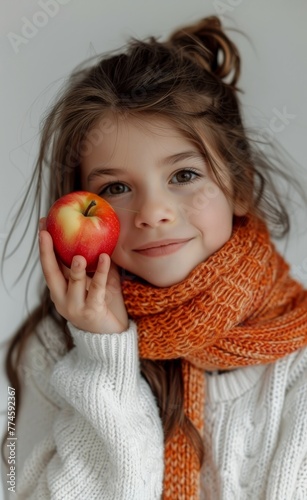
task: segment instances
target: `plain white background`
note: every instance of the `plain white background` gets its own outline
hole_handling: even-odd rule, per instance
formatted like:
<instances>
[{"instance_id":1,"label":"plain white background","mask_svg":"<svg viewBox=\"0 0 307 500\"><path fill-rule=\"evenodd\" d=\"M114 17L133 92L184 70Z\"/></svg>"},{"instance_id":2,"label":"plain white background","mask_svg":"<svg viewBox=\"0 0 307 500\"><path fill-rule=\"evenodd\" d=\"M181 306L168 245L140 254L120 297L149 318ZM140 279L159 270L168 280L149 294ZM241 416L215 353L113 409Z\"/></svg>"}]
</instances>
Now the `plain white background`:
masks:
<instances>
[{"instance_id":1,"label":"plain white background","mask_svg":"<svg viewBox=\"0 0 307 500\"><path fill-rule=\"evenodd\" d=\"M164 38L175 28L212 14L219 14L227 27L241 29L250 39L236 33L228 32L238 46L242 57L242 76L239 85L245 92L241 97L246 123L258 128L258 137L270 137L280 142L293 158L293 162L288 160L290 173L299 174L301 183L307 191L306 133L307 126L307 104L306 93L307 75L306 60L307 38L306 29L307 7L306 0L229 0L167 0L156 0L151 2L114 0L25 0L2 0L1 33L1 121L0 248L1 252L31 173L36 158L40 122L60 86L73 68L89 56L120 47L131 36L143 38L152 35ZM37 303L37 284L40 278L39 266L34 273L28 296L28 307L25 298L28 273L13 287L13 283L23 267L34 233L35 216L26 232L26 244L20 245L14 256L5 263L0 292L1 316L1 341L9 338L25 316L27 309ZM293 227L288 244L277 242L278 247L288 259L295 277L307 286L307 226L306 207L295 205L292 209ZM1 432L6 424L7 383L1 362ZM18 228L14 242L18 240L25 226L24 220ZM278 114L284 116L275 127ZM294 160L302 166L296 172ZM34 258L38 251L35 244ZM2 362L4 350L0 352Z\"/></svg>"}]
</instances>

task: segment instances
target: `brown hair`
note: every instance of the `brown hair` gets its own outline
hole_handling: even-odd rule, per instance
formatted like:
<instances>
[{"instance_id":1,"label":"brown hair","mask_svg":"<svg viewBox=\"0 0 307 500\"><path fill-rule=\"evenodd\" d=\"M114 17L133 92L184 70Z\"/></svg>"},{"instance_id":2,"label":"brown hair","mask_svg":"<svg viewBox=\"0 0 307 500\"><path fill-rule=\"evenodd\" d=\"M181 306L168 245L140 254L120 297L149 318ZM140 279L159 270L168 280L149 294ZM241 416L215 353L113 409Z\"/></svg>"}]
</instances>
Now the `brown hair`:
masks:
<instances>
[{"instance_id":1,"label":"brown hair","mask_svg":"<svg viewBox=\"0 0 307 500\"><path fill-rule=\"evenodd\" d=\"M289 182L293 181L264 155L256 143L248 139L242 121L238 96L240 90L237 85L240 74L240 58L237 48L225 33L218 18L213 16L201 20L195 24L175 31L164 43L152 37L143 41L131 39L125 51L106 55L87 67L78 67L44 121L40 148L35 170L24 203L30 197L31 189L35 185L35 202L39 213L42 202L43 180L45 169L50 173L48 206L64 194L80 188L79 163L80 154L84 152L84 139L95 138L91 133L105 111L112 111L119 120L129 116L155 114L162 115L170 119L185 136L196 144L205 156L217 181L226 194L231 195L224 181L222 166L228 170L231 180L233 197L247 207L249 211L265 218L270 225L272 233L280 237L286 235L289 229L289 218L270 174L278 172ZM180 359L160 362L141 359L142 373L150 385L159 405L166 441L177 426L181 426L196 448L201 464L204 452L202 440L197 431L184 414L183 407L183 388ZM60 324L66 339L68 349L72 349L72 341L65 329L65 321L58 318L46 288L42 297L42 303L19 329L11 341L6 358L6 371L12 386L16 388L17 410L20 402L20 384L17 369L28 339L33 333L38 323L47 315L52 315ZM96 136L103 138L104 130L95 130Z\"/></svg>"}]
</instances>

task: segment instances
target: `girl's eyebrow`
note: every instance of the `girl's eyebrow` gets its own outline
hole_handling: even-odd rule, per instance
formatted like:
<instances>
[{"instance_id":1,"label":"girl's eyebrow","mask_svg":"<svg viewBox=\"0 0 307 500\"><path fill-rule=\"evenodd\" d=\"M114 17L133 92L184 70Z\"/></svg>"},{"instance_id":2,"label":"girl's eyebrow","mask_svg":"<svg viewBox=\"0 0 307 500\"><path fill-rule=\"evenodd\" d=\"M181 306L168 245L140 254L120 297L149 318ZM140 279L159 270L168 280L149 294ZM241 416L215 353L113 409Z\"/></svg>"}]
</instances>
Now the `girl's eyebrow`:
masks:
<instances>
[{"instance_id":1,"label":"girl's eyebrow","mask_svg":"<svg viewBox=\"0 0 307 500\"><path fill-rule=\"evenodd\" d=\"M192 150L190 151L186 151L178 153L175 154L165 158L162 162L162 163L169 164L174 164L182 160L191 159L199 159L204 160L204 156L200 151Z\"/></svg>"},{"instance_id":2,"label":"girl's eyebrow","mask_svg":"<svg viewBox=\"0 0 307 500\"><path fill-rule=\"evenodd\" d=\"M186 151L174 154L167 157L161 160L160 165L167 164L171 165L183 160L189 159L193 159L204 160L204 156L198 151L190 150L192 151ZM114 167L110 168L97 167L92 170L87 179L89 183L93 178L104 175L115 176L122 175L127 173L127 169L118 168Z\"/></svg>"},{"instance_id":3,"label":"girl's eyebrow","mask_svg":"<svg viewBox=\"0 0 307 500\"><path fill-rule=\"evenodd\" d=\"M104 176L102 175L116 176L126 174L127 170L126 171L120 168L105 168L99 167L94 169L93 169L88 176L87 179L88 182L92 181L95 177Z\"/></svg>"}]
</instances>

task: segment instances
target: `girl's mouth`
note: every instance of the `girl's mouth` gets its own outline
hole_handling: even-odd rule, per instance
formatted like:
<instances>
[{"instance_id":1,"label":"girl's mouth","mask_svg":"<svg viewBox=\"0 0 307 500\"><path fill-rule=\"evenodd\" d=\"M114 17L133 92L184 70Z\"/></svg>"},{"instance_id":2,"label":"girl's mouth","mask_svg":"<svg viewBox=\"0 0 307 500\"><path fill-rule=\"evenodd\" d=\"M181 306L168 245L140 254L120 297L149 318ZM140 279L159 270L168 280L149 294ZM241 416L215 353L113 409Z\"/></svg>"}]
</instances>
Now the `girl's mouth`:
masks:
<instances>
[{"instance_id":1,"label":"girl's mouth","mask_svg":"<svg viewBox=\"0 0 307 500\"><path fill-rule=\"evenodd\" d=\"M192 240L188 239L190 240L180 241L176 243L172 243L168 244L140 250L134 250L138 253L145 256L154 257L162 256L171 254L177 251L185 245Z\"/></svg>"}]
</instances>

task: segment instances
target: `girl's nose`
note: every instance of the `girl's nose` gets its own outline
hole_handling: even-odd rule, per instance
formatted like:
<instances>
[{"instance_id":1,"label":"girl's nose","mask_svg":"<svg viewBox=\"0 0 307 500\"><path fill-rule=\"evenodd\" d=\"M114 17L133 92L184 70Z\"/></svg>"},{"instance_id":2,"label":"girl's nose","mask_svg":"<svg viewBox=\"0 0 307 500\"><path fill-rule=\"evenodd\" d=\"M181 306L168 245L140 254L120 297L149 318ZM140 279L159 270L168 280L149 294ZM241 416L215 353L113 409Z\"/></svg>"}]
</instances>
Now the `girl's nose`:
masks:
<instances>
[{"instance_id":1,"label":"girl's nose","mask_svg":"<svg viewBox=\"0 0 307 500\"><path fill-rule=\"evenodd\" d=\"M174 206L168 201L155 198L153 199L147 199L142 202L139 206L135 218L135 223L136 227L140 228L151 227L157 227L162 224L168 223L172 223L176 218Z\"/></svg>"}]
</instances>

